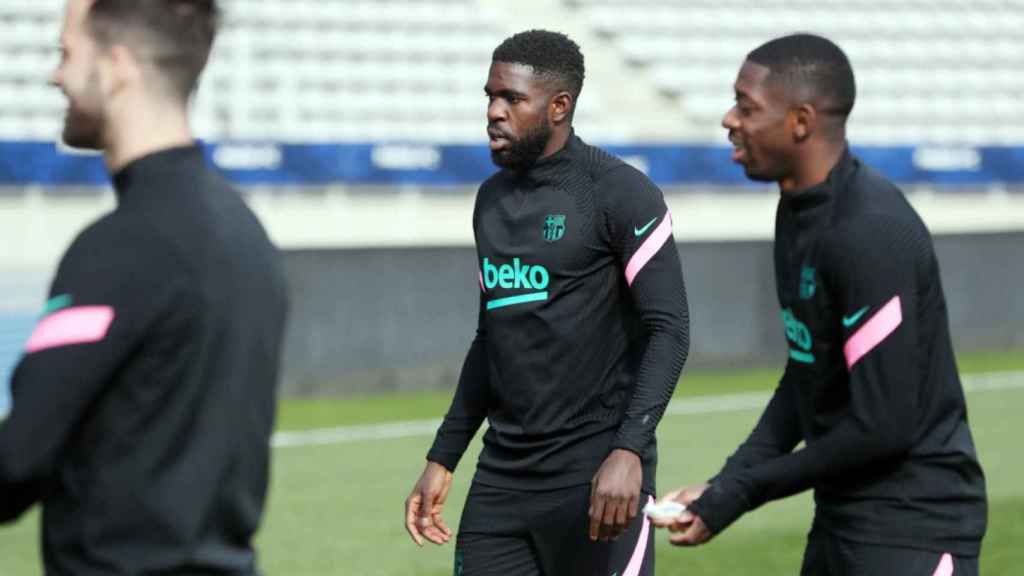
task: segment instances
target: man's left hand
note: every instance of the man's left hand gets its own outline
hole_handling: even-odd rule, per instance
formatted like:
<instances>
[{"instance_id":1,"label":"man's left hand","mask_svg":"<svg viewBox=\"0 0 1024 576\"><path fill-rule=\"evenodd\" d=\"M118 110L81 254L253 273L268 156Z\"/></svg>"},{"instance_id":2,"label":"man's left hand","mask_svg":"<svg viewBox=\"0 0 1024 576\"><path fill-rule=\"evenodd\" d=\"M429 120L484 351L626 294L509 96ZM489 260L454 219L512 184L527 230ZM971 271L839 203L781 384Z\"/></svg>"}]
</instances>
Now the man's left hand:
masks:
<instances>
[{"instance_id":1,"label":"man's left hand","mask_svg":"<svg viewBox=\"0 0 1024 576\"><path fill-rule=\"evenodd\" d=\"M643 471L640 458L636 453L623 449L614 449L606 459L593 479L589 513L590 521L589 535L591 540L600 540L606 542L617 537L626 530L630 522L638 513Z\"/></svg>"},{"instance_id":2,"label":"man's left hand","mask_svg":"<svg viewBox=\"0 0 1024 576\"><path fill-rule=\"evenodd\" d=\"M689 518L690 522L683 522L669 527L670 532L674 533L670 538L671 544L678 546L691 547L703 544L711 540L714 535L699 516L691 514Z\"/></svg>"}]
</instances>

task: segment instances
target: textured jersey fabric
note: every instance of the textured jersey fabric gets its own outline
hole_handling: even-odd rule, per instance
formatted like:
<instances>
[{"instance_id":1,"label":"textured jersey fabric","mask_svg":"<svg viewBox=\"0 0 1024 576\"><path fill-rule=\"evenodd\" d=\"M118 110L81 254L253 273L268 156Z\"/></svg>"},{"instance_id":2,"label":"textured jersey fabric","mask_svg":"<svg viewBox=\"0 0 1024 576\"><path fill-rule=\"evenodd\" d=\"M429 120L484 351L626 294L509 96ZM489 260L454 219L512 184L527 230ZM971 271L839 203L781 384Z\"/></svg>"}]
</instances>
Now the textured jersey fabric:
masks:
<instances>
[{"instance_id":1,"label":"textured jersey fabric","mask_svg":"<svg viewBox=\"0 0 1024 576\"><path fill-rule=\"evenodd\" d=\"M524 174L501 170L480 187L473 216L481 292L478 330L465 363L453 402L427 458L452 470L485 417L489 423L476 477L478 483L515 489L544 490L589 483L602 461L615 448L629 449L643 458L645 491L653 492L656 455L654 432L673 391L688 352L688 313L680 262L671 231L671 218L659 189L636 169L573 136L562 150L541 160Z\"/></svg>"},{"instance_id":2,"label":"textured jersey fabric","mask_svg":"<svg viewBox=\"0 0 1024 576\"><path fill-rule=\"evenodd\" d=\"M199 147L169 149L141 158L114 175L118 207L80 233L63 258L52 285L50 301L13 376L13 411L0 428L0 519L12 519L38 500L43 506L42 545L47 574L254 574L255 558L251 540L261 517L268 481L269 443L274 417L279 354L286 311L286 288L280 256L235 189L207 168Z\"/></svg>"},{"instance_id":3,"label":"textured jersey fabric","mask_svg":"<svg viewBox=\"0 0 1024 576\"><path fill-rule=\"evenodd\" d=\"M722 530L744 512L768 501L813 488L816 502L815 527L857 542L910 547L970 556L978 553L986 525L986 498L984 478L968 426L966 404L951 345L945 301L930 234L899 189L847 152L822 184L795 194L784 193L777 210L775 253L777 291L790 352L784 375L756 428L693 507L713 530ZM807 447L792 451L803 440Z\"/></svg>"}]
</instances>

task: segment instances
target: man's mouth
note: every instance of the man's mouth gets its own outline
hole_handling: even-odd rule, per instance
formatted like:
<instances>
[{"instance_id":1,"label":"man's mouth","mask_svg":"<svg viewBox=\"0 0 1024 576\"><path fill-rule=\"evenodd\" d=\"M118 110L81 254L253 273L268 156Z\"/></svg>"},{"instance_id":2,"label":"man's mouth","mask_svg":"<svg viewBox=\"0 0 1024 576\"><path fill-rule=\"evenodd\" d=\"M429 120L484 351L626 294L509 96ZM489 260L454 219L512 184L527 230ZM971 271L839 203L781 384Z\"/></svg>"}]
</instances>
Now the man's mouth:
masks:
<instances>
[{"instance_id":1,"label":"man's mouth","mask_svg":"<svg viewBox=\"0 0 1024 576\"><path fill-rule=\"evenodd\" d=\"M729 139L731 144L733 145L733 151L731 157L732 162L741 163L746 157L746 149L737 136L730 135Z\"/></svg>"},{"instance_id":2,"label":"man's mouth","mask_svg":"<svg viewBox=\"0 0 1024 576\"><path fill-rule=\"evenodd\" d=\"M499 130L491 128L488 128L487 132L489 137L489 145L492 152L500 151L506 148L510 145L510 140L507 135Z\"/></svg>"}]
</instances>

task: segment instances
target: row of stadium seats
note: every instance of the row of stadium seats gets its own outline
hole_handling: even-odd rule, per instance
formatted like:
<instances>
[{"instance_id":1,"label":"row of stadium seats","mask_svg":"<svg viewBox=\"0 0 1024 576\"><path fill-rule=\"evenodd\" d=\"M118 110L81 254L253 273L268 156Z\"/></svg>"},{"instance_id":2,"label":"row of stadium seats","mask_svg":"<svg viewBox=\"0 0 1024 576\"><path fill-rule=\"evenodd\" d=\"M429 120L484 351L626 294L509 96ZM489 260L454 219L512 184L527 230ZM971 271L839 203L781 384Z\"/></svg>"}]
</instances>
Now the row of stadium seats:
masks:
<instances>
[{"instance_id":1,"label":"row of stadium seats","mask_svg":"<svg viewBox=\"0 0 1024 576\"><path fill-rule=\"evenodd\" d=\"M850 55L858 77L858 101L851 123L851 139L866 144L931 142L1006 144L1024 142L1024 115L1017 113L1024 84L1024 0L631 0L550 0L568 6L648 82L638 89L655 90L665 106L682 112L679 138L688 141L721 141L720 117L731 105L733 80L744 55L761 41L791 30L810 29L834 37ZM508 33L486 3L473 0L229 0L224 2L226 21L195 103L198 128L205 138L301 141L358 141L385 140L476 142L482 140L485 104L482 89L492 48ZM64 100L46 81L57 62L56 42L63 0L3 0L0 4L0 48L6 56L0 68L0 139L51 139L60 125ZM612 133L605 96L624 87L589 83L576 120L594 141ZM646 135L640 131L614 136L642 142ZM657 110L630 112L657 116Z\"/></svg>"},{"instance_id":2,"label":"row of stadium seats","mask_svg":"<svg viewBox=\"0 0 1024 576\"><path fill-rule=\"evenodd\" d=\"M851 140L873 144L928 142L982 144L1018 144L1024 140L1024 116L1017 114L1024 78L1019 72L1024 66L1024 3L1020 0L764 0L760 1L722 0L670 1L640 0L624 3L607 0L565 0L597 33L613 42L626 62L643 70L653 85L691 120L691 135L698 140L720 137L719 118L731 105L736 72L745 55L758 44L778 35L800 30L822 33L838 42L849 55L858 79L858 100L850 124Z\"/></svg>"}]
</instances>

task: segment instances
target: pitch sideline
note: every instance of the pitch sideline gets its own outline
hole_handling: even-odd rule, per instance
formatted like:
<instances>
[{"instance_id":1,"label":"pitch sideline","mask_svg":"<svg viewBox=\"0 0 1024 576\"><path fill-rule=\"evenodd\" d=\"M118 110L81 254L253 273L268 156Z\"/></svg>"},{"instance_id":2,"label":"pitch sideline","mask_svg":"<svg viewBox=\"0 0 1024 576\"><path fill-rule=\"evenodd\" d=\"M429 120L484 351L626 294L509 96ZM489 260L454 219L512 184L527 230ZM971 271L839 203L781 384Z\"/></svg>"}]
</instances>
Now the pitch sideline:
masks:
<instances>
[{"instance_id":1,"label":"pitch sideline","mask_svg":"<svg viewBox=\"0 0 1024 576\"><path fill-rule=\"evenodd\" d=\"M332 445L365 441L407 438L433 435L441 423L440 419L397 422L296 431L279 432L273 435L271 445L275 448L285 448ZM752 392L725 395L703 396L673 400L666 410L665 416L723 413L746 411L763 408L770 398L770 392ZM970 374L961 377L965 391L969 393L992 391L1015 390L1024 388L1024 371L1013 371Z\"/></svg>"}]
</instances>

